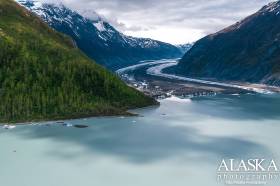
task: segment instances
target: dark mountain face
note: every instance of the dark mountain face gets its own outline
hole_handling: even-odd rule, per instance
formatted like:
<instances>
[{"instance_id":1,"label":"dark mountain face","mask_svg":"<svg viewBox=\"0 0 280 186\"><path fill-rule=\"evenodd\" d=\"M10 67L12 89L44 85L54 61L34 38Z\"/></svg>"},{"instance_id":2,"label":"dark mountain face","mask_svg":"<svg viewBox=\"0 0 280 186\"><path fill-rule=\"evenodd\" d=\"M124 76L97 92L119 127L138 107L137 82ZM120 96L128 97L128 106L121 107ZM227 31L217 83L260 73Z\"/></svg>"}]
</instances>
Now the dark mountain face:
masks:
<instances>
[{"instance_id":1,"label":"dark mountain face","mask_svg":"<svg viewBox=\"0 0 280 186\"><path fill-rule=\"evenodd\" d=\"M90 57L99 63L113 70L133 64L134 64L142 60L151 59L174 58L183 56L183 54L178 48L173 45L150 39L129 37L123 34L118 31L107 22L101 18L96 14L94 18L88 19L62 5L46 4L42 4L38 2L30 0L18 0L18 2L39 16L53 28L58 31L66 34L72 37L80 49ZM96 13L90 12L94 14Z\"/></svg>"},{"instance_id":2,"label":"dark mountain face","mask_svg":"<svg viewBox=\"0 0 280 186\"><path fill-rule=\"evenodd\" d=\"M235 24L221 31L206 37L196 42L190 51L183 57L175 71L178 73L193 77L215 78L222 80L233 80L253 82L259 82L277 85L280 85L280 1L268 4L258 12Z\"/></svg>"}]
</instances>

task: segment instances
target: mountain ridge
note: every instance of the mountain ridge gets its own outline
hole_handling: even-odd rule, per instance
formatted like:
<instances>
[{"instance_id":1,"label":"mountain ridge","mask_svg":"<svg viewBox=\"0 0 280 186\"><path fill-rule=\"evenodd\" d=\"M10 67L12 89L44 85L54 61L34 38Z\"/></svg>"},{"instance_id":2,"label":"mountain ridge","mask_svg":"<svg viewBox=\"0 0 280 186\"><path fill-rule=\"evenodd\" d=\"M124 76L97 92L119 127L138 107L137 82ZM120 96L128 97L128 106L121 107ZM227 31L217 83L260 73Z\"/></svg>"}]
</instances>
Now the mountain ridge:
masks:
<instances>
[{"instance_id":1,"label":"mountain ridge","mask_svg":"<svg viewBox=\"0 0 280 186\"><path fill-rule=\"evenodd\" d=\"M39 16L53 28L58 31L66 34L73 38L79 48L91 58L96 60L100 64L105 66L113 70L133 64L143 60L151 59L174 58L181 57L183 53L175 46L159 41L147 38L136 38L131 36L127 36L117 30L106 21L96 14L96 19L89 19L74 11L66 7L62 4L59 5L42 3L32 0L16 0L22 5Z\"/></svg>"},{"instance_id":2,"label":"mountain ridge","mask_svg":"<svg viewBox=\"0 0 280 186\"><path fill-rule=\"evenodd\" d=\"M170 71L186 76L200 78L214 78L219 80L242 81L257 83L263 83L280 86L280 30L280 2L278 1L266 5L257 12L239 22L213 34L211 34L203 38L196 42L189 52L186 53L179 63L178 67Z\"/></svg>"}]
</instances>

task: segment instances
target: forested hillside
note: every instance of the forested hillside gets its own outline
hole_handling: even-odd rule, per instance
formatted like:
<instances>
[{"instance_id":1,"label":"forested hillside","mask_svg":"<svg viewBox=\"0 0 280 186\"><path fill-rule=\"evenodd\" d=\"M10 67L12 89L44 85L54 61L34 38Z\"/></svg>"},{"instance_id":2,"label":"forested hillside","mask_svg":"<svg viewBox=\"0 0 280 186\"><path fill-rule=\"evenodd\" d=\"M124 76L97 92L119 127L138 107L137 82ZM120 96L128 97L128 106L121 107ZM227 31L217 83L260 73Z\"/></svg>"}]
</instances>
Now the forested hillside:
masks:
<instances>
[{"instance_id":1,"label":"forested hillside","mask_svg":"<svg viewBox=\"0 0 280 186\"><path fill-rule=\"evenodd\" d=\"M49 119L68 118L87 116L120 114L125 112L125 109L145 106L156 103L153 99L145 96L141 93L127 86L114 75L108 72L88 58L76 48L71 39L51 29L36 16L18 5L14 0L0 0L0 103L0 122L11 122L35 120Z\"/></svg>"}]
</instances>

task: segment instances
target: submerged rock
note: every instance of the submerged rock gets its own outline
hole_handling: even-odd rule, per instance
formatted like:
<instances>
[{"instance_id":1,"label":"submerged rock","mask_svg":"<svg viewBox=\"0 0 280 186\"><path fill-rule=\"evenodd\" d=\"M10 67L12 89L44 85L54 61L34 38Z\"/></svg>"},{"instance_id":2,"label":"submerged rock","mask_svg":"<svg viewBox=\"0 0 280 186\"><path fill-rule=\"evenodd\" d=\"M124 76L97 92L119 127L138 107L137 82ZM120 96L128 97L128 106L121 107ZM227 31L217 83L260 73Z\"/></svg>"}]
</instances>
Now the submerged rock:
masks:
<instances>
[{"instance_id":1,"label":"submerged rock","mask_svg":"<svg viewBox=\"0 0 280 186\"><path fill-rule=\"evenodd\" d=\"M74 125L74 127L79 128L87 128L89 126L85 125Z\"/></svg>"}]
</instances>

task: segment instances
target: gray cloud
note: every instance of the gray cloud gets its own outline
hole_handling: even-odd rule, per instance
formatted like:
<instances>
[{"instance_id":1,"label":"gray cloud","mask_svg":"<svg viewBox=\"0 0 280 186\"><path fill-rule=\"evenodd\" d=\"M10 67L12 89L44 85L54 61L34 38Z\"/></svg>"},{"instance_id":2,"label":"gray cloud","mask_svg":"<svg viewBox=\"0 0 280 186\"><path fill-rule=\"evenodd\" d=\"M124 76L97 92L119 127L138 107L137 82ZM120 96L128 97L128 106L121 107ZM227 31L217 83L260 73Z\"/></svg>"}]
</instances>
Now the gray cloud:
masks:
<instances>
[{"instance_id":1,"label":"gray cloud","mask_svg":"<svg viewBox=\"0 0 280 186\"><path fill-rule=\"evenodd\" d=\"M105 17L116 27L120 30L126 33L139 36L149 36L149 31L152 38L158 35L159 39L172 42L171 36L182 32L182 43L197 39L207 34L215 32L253 13L272 0L78 0L60 0L67 6L81 12L85 10L95 11L99 14ZM183 36L184 29L189 36ZM49 1L57 2L57 0L44 0ZM173 43L177 43L180 41L175 41L175 38ZM165 31L170 29L170 32Z\"/></svg>"}]
</instances>

